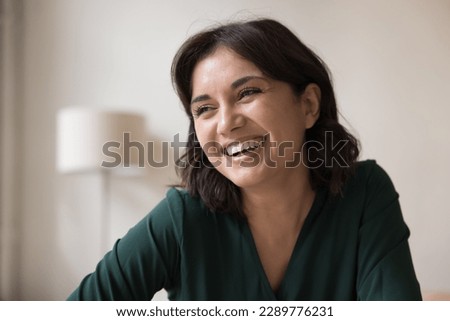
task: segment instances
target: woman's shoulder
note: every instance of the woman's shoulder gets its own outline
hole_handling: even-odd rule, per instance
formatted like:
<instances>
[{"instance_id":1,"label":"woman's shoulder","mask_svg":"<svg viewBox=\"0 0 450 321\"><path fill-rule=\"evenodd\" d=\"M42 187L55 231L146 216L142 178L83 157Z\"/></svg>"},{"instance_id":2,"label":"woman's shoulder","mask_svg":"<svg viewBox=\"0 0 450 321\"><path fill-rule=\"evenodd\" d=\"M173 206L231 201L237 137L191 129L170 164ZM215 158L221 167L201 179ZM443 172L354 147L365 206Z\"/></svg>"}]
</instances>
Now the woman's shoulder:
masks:
<instances>
[{"instance_id":1,"label":"woman's shoulder","mask_svg":"<svg viewBox=\"0 0 450 321\"><path fill-rule=\"evenodd\" d=\"M175 235L177 239L181 240L187 226L192 226L197 221L201 221L203 216L204 217L208 216L208 211L205 207L202 201L198 198L191 196L186 190L172 187L166 191L165 197L160 200L158 204L149 212L137 226L141 226L141 230L146 231L149 229L155 233L164 234L169 233Z\"/></svg>"},{"instance_id":2,"label":"woman's shoulder","mask_svg":"<svg viewBox=\"0 0 450 321\"><path fill-rule=\"evenodd\" d=\"M343 196L343 201L348 202L361 204L365 208L370 208L375 212L384 208L390 204L398 201L399 195L396 190L392 181L387 172L373 159L357 162L355 165L354 175L350 178L344 189Z\"/></svg>"},{"instance_id":3,"label":"woman's shoulder","mask_svg":"<svg viewBox=\"0 0 450 321\"><path fill-rule=\"evenodd\" d=\"M359 185L359 187L372 188L389 187L393 188L392 182L387 172L373 158L368 160L360 161L355 164L355 168L353 177L351 177L350 182L351 185Z\"/></svg>"},{"instance_id":4,"label":"woman's shoulder","mask_svg":"<svg viewBox=\"0 0 450 321\"><path fill-rule=\"evenodd\" d=\"M360 176L362 175L366 176L366 177L371 175L374 171L376 173L380 171L384 171L382 168L375 159L369 159L365 160L359 161L355 163L356 174Z\"/></svg>"},{"instance_id":5,"label":"woman's shoulder","mask_svg":"<svg viewBox=\"0 0 450 321\"><path fill-rule=\"evenodd\" d=\"M201 197L196 197L191 195L186 189L176 187L172 187L167 190L165 200L166 204L171 211L171 212L182 213L191 212L195 213L207 211L204 204L200 198Z\"/></svg>"},{"instance_id":6,"label":"woman's shoulder","mask_svg":"<svg viewBox=\"0 0 450 321\"><path fill-rule=\"evenodd\" d=\"M182 188L172 187L167 190L165 197L150 214L150 217L155 216L155 220L163 216L165 220L170 220L172 224L179 225L185 225L186 222L202 220L214 214L210 211L209 211L200 197L193 196L186 190Z\"/></svg>"}]
</instances>

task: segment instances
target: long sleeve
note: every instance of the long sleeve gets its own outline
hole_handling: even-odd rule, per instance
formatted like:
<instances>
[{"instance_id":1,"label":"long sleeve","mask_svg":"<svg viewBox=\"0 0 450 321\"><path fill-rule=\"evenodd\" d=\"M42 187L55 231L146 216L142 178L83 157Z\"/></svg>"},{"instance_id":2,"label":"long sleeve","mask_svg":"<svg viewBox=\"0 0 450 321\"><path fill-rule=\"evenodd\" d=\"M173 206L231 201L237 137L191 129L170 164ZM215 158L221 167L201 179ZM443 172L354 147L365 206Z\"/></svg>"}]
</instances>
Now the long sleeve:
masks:
<instances>
[{"instance_id":1,"label":"long sleeve","mask_svg":"<svg viewBox=\"0 0 450 321\"><path fill-rule=\"evenodd\" d=\"M178 278L179 254L179 238L171 215L172 207L176 207L176 211L182 210L181 205L175 196L171 201L165 199L148 215L125 235L122 239L118 240L111 251L107 253L97 266L94 272L85 277L77 289L69 296L68 300L150 300L156 292L163 288L169 289L175 285L174 279Z\"/></svg>"},{"instance_id":2,"label":"long sleeve","mask_svg":"<svg viewBox=\"0 0 450 321\"><path fill-rule=\"evenodd\" d=\"M414 270L408 243L410 232L403 219L397 193L390 179L383 169L376 165L372 169L367 184L365 205L359 232L357 294L358 300L421 300L420 288Z\"/></svg>"}]
</instances>

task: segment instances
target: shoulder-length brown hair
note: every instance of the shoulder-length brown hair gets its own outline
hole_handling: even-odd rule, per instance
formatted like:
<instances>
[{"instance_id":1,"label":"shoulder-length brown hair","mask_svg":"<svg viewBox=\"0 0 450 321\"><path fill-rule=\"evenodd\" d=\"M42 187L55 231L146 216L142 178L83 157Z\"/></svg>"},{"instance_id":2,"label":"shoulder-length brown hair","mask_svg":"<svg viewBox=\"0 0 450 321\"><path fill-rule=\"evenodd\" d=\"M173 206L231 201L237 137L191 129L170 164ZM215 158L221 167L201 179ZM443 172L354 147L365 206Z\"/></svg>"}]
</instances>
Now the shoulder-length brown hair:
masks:
<instances>
[{"instance_id":1,"label":"shoulder-length brown hair","mask_svg":"<svg viewBox=\"0 0 450 321\"><path fill-rule=\"evenodd\" d=\"M197 63L210 54L219 46L226 46L253 63L268 77L290 84L296 93L302 93L306 86L311 83L317 84L321 91L320 115L314 126L305 132L305 142L313 147L308 149L308 160L313 160L314 164L309 164L311 186L315 189L324 186L334 195L341 194L344 183L351 173L359 153L358 142L338 121L338 113L333 89L328 70L324 62L310 49L304 44L287 28L279 22L269 19L260 19L244 22L236 22L223 25L201 32L189 38L180 48L174 58L171 71L173 85L188 115L190 122L186 152L177 161L177 171L181 178L181 184L192 196L201 198L208 208L216 212L225 212L245 218L242 208L242 202L239 188L215 169L208 160L197 140L190 106L192 97L192 73ZM330 138L335 142L344 142L339 150L330 149Z\"/></svg>"}]
</instances>

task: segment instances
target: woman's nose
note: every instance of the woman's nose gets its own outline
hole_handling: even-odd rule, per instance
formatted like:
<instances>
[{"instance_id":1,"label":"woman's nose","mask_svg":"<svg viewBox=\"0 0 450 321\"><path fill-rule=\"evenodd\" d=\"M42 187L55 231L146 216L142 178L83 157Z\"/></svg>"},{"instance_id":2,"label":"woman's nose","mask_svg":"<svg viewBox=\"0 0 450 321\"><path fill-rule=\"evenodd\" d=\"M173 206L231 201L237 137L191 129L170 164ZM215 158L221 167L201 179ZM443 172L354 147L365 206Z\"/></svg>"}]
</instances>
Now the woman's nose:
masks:
<instances>
[{"instance_id":1,"label":"woman's nose","mask_svg":"<svg viewBox=\"0 0 450 321\"><path fill-rule=\"evenodd\" d=\"M245 125L245 116L240 113L235 106L221 106L219 113L219 120L217 126L217 130L218 134L223 135L227 135L233 131Z\"/></svg>"}]
</instances>

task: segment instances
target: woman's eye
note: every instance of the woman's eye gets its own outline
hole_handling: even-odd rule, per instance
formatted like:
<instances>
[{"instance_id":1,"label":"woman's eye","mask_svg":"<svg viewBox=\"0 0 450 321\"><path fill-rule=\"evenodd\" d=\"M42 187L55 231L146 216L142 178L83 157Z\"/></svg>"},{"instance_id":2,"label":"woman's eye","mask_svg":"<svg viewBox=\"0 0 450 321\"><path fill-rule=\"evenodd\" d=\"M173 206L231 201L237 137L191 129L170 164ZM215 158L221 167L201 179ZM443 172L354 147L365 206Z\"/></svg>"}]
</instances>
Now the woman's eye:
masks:
<instances>
[{"instance_id":1,"label":"woman's eye","mask_svg":"<svg viewBox=\"0 0 450 321\"><path fill-rule=\"evenodd\" d=\"M239 97L238 95L239 100L245 98L245 97L260 93L262 92L261 89L254 87L248 87L250 88L245 88L241 91L239 93Z\"/></svg>"},{"instance_id":2,"label":"woman's eye","mask_svg":"<svg viewBox=\"0 0 450 321\"><path fill-rule=\"evenodd\" d=\"M209 111L213 109L213 107L208 105L203 105L205 106L200 106L194 109L192 113L193 113L194 117L198 117L204 113Z\"/></svg>"}]
</instances>

